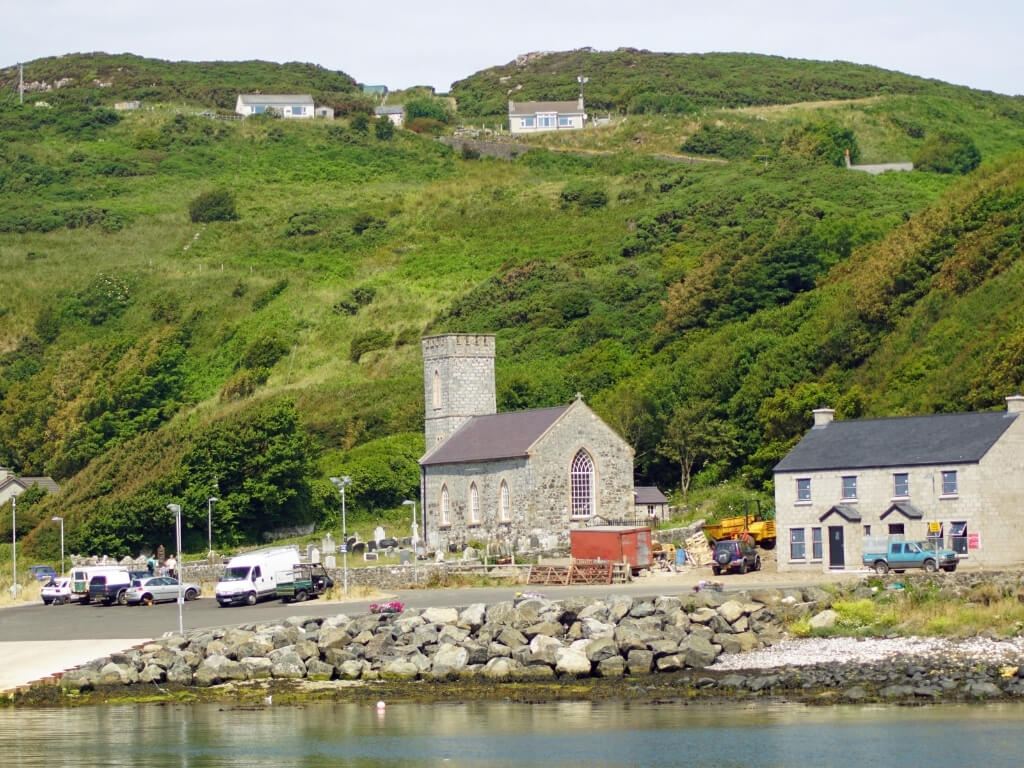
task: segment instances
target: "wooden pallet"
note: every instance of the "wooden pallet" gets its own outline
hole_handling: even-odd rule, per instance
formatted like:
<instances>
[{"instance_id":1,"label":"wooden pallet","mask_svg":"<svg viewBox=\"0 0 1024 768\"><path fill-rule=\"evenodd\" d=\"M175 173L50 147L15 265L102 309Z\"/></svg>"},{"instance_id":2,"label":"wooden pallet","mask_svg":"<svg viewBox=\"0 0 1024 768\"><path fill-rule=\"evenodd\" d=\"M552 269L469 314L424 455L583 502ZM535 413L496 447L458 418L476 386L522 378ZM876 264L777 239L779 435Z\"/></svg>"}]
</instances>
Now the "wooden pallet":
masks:
<instances>
[{"instance_id":1,"label":"wooden pallet","mask_svg":"<svg viewBox=\"0 0 1024 768\"><path fill-rule=\"evenodd\" d=\"M601 561L578 560L567 566L545 565L535 565L530 568L527 584L535 585L606 584L629 582L630 569L627 564Z\"/></svg>"}]
</instances>

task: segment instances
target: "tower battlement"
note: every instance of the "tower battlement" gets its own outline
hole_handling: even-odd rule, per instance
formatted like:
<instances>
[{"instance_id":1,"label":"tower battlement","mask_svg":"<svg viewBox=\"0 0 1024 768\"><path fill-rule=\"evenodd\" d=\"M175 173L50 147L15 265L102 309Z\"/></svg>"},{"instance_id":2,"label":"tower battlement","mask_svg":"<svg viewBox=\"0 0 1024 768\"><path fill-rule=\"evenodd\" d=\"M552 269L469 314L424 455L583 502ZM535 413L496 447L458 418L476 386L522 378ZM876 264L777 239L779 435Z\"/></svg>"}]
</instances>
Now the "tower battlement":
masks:
<instances>
[{"instance_id":1,"label":"tower battlement","mask_svg":"<svg viewBox=\"0 0 1024 768\"><path fill-rule=\"evenodd\" d=\"M425 337L421 341L423 360L425 416L425 437L428 450L454 432L460 425L473 416L492 414L496 412L496 393L494 373L495 349L495 336L491 334L453 334Z\"/></svg>"}]
</instances>

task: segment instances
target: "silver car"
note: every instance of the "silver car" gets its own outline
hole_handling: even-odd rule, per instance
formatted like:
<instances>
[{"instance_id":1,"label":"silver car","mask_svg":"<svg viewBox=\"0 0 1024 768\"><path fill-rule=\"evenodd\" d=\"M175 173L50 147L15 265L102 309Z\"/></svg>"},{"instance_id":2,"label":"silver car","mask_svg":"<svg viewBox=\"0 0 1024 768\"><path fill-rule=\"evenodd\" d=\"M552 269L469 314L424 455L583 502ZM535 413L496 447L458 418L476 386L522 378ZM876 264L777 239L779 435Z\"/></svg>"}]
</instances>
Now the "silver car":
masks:
<instances>
[{"instance_id":1,"label":"silver car","mask_svg":"<svg viewBox=\"0 0 1024 768\"><path fill-rule=\"evenodd\" d=\"M156 602L171 601L177 600L179 593L179 583L177 579L165 576L154 576L134 579L126 593L127 603L151 605ZM184 599L190 601L198 598L201 590L198 584L182 583L181 589Z\"/></svg>"}]
</instances>

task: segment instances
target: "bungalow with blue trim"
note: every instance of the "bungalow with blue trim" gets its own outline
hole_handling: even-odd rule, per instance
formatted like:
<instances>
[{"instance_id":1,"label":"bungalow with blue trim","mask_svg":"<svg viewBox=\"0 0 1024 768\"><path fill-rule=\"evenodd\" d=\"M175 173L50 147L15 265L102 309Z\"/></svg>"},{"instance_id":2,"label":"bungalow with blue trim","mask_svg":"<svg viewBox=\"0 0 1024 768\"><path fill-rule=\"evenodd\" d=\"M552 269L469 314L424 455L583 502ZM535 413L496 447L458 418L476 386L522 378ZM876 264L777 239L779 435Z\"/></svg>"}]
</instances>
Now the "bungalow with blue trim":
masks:
<instances>
[{"instance_id":1,"label":"bungalow with blue trim","mask_svg":"<svg viewBox=\"0 0 1024 768\"><path fill-rule=\"evenodd\" d=\"M244 117L272 112L284 118L295 119L312 119L315 115L315 105L312 97L308 94L294 95L252 94L239 94L237 98L235 112Z\"/></svg>"}]
</instances>

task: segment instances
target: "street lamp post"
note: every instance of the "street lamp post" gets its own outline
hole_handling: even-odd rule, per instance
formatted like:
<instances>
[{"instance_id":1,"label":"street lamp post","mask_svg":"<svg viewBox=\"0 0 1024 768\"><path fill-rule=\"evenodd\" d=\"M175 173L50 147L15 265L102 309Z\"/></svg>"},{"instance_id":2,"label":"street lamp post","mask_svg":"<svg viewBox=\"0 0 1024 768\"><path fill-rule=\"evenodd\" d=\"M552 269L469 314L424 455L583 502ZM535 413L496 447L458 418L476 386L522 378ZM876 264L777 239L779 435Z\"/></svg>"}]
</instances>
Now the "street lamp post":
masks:
<instances>
[{"instance_id":1,"label":"street lamp post","mask_svg":"<svg viewBox=\"0 0 1024 768\"><path fill-rule=\"evenodd\" d=\"M63 575L65 566L64 547L64 518L59 516L54 516L50 520L60 523L60 536L61 558L61 575Z\"/></svg>"},{"instance_id":2,"label":"street lamp post","mask_svg":"<svg viewBox=\"0 0 1024 768\"><path fill-rule=\"evenodd\" d=\"M331 483L338 489L341 496L342 508L342 529L343 579L343 592L345 597L348 598L348 575L347 558L348 550L346 516L345 495L345 489L351 482L351 476L330 477Z\"/></svg>"},{"instance_id":3,"label":"street lamp post","mask_svg":"<svg viewBox=\"0 0 1024 768\"><path fill-rule=\"evenodd\" d=\"M12 596L17 599L18 582L17 584L17 566L16 543L16 496L12 495L11 499L12 513L12 588L11 586Z\"/></svg>"},{"instance_id":4,"label":"street lamp post","mask_svg":"<svg viewBox=\"0 0 1024 768\"><path fill-rule=\"evenodd\" d=\"M407 499L402 502L403 506L412 506L411 538L414 546L419 539L419 532L416 517L416 501Z\"/></svg>"},{"instance_id":5,"label":"street lamp post","mask_svg":"<svg viewBox=\"0 0 1024 768\"><path fill-rule=\"evenodd\" d=\"M172 503L167 505L167 509L174 513L176 524L176 542L178 566L177 578L178 582L178 600L179 634L184 635L183 626L183 602L184 602L182 590L183 562L183 555L181 549L181 509L180 505Z\"/></svg>"},{"instance_id":6,"label":"street lamp post","mask_svg":"<svg viewBox=\"0 0 1024 768\"><path fill-rule=\"evenodd\" d=\"M208 553L213 554L212 545L212 504L219 501L219 499L215 497L210 497L208 500Z\"/></svg>"}]
</instances>

